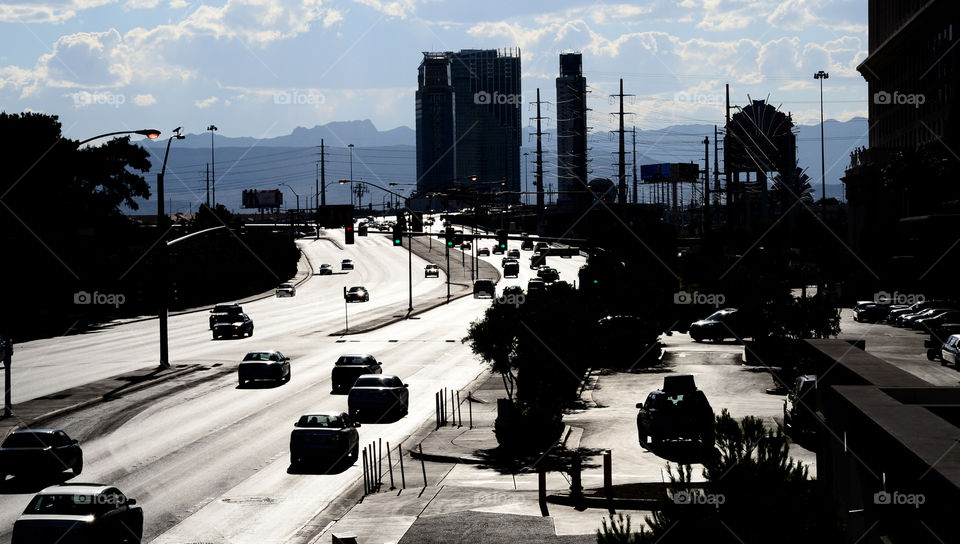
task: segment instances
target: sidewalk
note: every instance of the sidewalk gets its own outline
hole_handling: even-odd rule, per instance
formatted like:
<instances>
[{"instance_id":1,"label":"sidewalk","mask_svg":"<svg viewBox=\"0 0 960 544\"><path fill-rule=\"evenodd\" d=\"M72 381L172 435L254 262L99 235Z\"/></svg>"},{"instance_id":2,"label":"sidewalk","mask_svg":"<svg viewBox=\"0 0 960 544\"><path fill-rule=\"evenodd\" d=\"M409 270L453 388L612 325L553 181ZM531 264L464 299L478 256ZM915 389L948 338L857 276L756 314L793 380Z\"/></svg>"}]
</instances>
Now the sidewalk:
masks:
<instances>
[{"instance_id":1,"label":"sidewalk","mask_svg":"<svg viewBox=\"0 0 960 544\"><path fill-rule=\"evenodd\" d=\"M0 437L5 437L11 432L19 428L38 427L53 418L108 400L143 389L179 377L210 368L200 364L179 364L167 369L151 367L115 376L14 405L11 417L0 418Z\"/></svg>"},{"instance_id":2,"label":"sidewalk","mask_svg":"<svg viewBox=\"0 0 960 544\"><path fill-rule=\"evenodd\" d=\"M538 497L538 475L528 467L514 472L497 465L492 454L497 446L493 428L497 410L497 398L506 397L499 374L485 373L467 388L473 392L467 398L461 390L461 404L455 426L450 413L447 425L437 429L433 419L426 423L427 436L419 443L405 444L404 461L406 489L400 489L399 463L394 455L394 489L390 489L389 466L384 467L381 492L367 495L338 519L332 522L310 542L329 542L333 535L356 535L358 543L403 543L436 542L513 543L525 540L533 542L594 543L601 520L610 512L606 507L577 509L555 504L540 504ZM561 493L569 489L567 475L557 472L548 472L546 487L549 493ZM570 442L579 441L579 434L568 428L563 437ZM623 511L632 515L635 525L642 522L644 511ZM471 409L473 426L469 428Z\"/></svg>"}]
</instances>

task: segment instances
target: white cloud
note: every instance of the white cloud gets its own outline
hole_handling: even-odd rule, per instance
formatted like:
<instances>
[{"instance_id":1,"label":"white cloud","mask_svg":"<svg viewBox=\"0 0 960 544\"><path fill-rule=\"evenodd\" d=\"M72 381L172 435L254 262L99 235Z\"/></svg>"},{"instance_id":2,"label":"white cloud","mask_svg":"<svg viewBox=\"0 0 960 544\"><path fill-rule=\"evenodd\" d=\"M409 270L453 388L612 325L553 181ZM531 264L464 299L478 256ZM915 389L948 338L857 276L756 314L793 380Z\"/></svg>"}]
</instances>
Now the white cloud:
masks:
<instances>
[{"instance_id":1,"label":"white cloud","mask_svg":"<svg viewBox=\"0 0 960 544\"><path fill-rule=\"evenodd\" d=\"M124 5L124 9L151 9L156 8L160 4L160 0L126 0Z\"/></svg>"},{"instance_id":2,"label":"white cloud","mask_svg":"<svg viewBox=\"0 0 960 544\"><path fill-rule=\"evenodd\" d=\"M355 2L377 10L387 16L404 19L413 14L416 10L416 0L396 0L392 1L374 0L354 0Z\"/></svg>"},{"instance_id":3,"label":"white cloud","mask_svg":"<svg viewBox=\"0 0 960 544\"><path fill-rule=\"evenodd\" d=\"M76 16L77 12L115 2L117 0L49 0L45 1L25 0L7 0L0 2L0 22L33 23L51 23L55 24L62 23Z\"/></svg>"},{"instance_id":4,"label":"white cloud","mask_svg":"<svg viewBox=\"0 0 960 544\"><path fill-rule=\"evenodd\" d=\"M153 95L149 94L136 94L133 99L133 103L139 106L143 107L153 105L157 103L156 99Z\"/></svg>"},{"instance_id":5,"label":"white cloud","mask_svg":"<svg viewBox=\"0 0 960 544\"><path fill-rule=\"evenodd\" d=\"M195 101L194 104L197 108L203 109L211 106L219 102L219 97L214 96L201 100Z\"/></svg>"}]
</instances>

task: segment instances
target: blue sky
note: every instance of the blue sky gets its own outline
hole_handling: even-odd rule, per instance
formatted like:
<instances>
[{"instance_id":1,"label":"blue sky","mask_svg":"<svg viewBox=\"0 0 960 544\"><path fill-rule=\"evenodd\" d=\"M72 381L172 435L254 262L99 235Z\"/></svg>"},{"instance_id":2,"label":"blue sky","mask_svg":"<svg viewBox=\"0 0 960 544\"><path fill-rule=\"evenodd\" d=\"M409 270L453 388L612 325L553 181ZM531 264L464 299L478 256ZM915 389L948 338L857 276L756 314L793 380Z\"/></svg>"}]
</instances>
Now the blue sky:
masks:
<instances>
[{"instance_id":1,"label":"blue sky","mask_svg":"<svg viewBox=\"0 0 960 544\"><path fill-rule=\"evenodd\" d=\"M867 54L867 6L864 0L655 0L627 2L416 0L229 0L213 2L178 0L0 0L0 107L7 112L30 110L60 115L67 136L77 139L113 130L183 126L186 133L198 132L215 123L222 135L262 137L289 134L295 127L369 118L382 130L414 123L414 95L421 52L481 48L521 48L524 98L532 101L538 86L544 100L553 101L559 52L582 51L590 91L590 124L596 132L613 128L615 104L608 98L622 76L632 116L628 123L646 129L689 123L722 123L723 83L730 82L733 103L770 96L770 102L792 112L797 123L812 124L819 120L819 90L812 74L821 69L831 73L824 86L825 117L842 120L866 115L868 88L854 68ZM524 105L525 118L535 115ZM549 105L543 115L554 116Z\"/></svg>"}]
</instances>

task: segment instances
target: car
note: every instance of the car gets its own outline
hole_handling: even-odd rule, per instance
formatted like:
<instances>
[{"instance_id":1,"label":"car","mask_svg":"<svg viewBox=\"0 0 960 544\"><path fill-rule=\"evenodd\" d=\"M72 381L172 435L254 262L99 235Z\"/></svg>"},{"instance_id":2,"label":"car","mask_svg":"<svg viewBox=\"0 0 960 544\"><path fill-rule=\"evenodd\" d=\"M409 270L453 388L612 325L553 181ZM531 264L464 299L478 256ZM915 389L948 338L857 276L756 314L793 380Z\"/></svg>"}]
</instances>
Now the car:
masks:
<instances>
[{"instance_id":1,"label":"car","mask_svg":"<svg viewBox=\"0 0 960 544\"><path fill-rule=\"evenodd\" d=\"M551 283L559 280L559 272L555 268L549 267L542 267L537 271L537 276L542 279L546 283Z\"/></svg>"},{"instance_id":2,"label":"car","mask_svg":"<svg viewBox=\"0 0 960 544\"><path fill-rule=\"evenodd\" d=\"M498 244L497 244L493 246L492 251L493 254L501 254L501 255L505 253L505 249L503 248Z\"/></svg>"},{"instance_id":3,"label":"car","mask_svg":"<svg viewBox=\"0 0 960 544\"><path fill-rule=\"evenodd\" d=\"M440 269L438 265L434 264L426 264L424 271L425 278L432 277L439 278Z\"/></svg>"},{"instance_id":4,"label":"car","mask_svg":"<svg viewBox=\"0 0 960 544\"><path fill-rule=\"evenodd\" d=\"M354 264L352 260L350 259L343 259L341 262L341 270L354 270Z\"/></svg>"},{"instance_id":5,"label":"car","mask_svg":"<svg viewBox=\"0 0 960 544\"><path fill-rule=\"evenodd\" d=\"M537 242L534 247L534 251L539 251L549 249L549 244L545 242Z\"/></svg>"},{"instance_id":6,"label":"car","mask_svg":"<svg viewBox=\"0 0 960 544\"><path fill-rule=\"evenodd\" d=\"M325 264L321 264L318 273L320 275L332 275L333 273L333 269L331 265L329 264L323 263Z\"/></svg>"},{"instance_id":7,"label":"car","mask_svg":"<svg viewBox=\"0 0 960 544\"><path fill-rule=\"evenodd\" d=\"M63 430L46 428L16 430L7 436L0 446L0 483L9 475L17 477L42 477L61 473L65 470L71 470L74 476L80 475L83 468L83 453L78 441L70 438Z\"/></svg>"},{"instance_id":8,"label":"car","mask_svg":"<svg viewBox=\"0 0 960 544\"><path fill-rule=\"evenodd\" d=\"M346 291L345 296L345 300L348 302L369 302L369 293L365 287L361 286L353 286Z\"/></svg>"},{"instance_id":9,"label":"car","mask_svg":"<svg viewBox=\"0 0 960 544\"><path fill-rule=\"evenodd\" d=\"M299 467L310 461L319 461L337 463L344 460L352 462L357 460L359 449L359 435L356 428L360 427L360 423L355 421L344 411L305 414L301 416L295 424L290 436L290 464L295 467Z\"/></svg>"},{"instance_id":10,"label":"car","mask_svg":"<svg viewBox=\"0 0 960 544\"><path fill-rule=\"evenodd\" d=\"M916 330L928 331L938 326L943 323L950 322L955 322L960 320L960 311L954 310L946 310L929 317L923 318L919 318L913 321L911 327Z\"/></svg>"},{"instance_id":11,"label":"car","mask_svg":"<svg viewBox=\"0 0 960 544\"><path fill-rule=\"evenodd\" d=\"M382 374L382 365L372 354L346 354L339 357L335 363L331 373L332 381L332 394L347 393L356 380L360 375L371 374Z\"/></svg>"},{"instance_id":12,"label":"car","mask_svg":"<svg viewBox=\"0 0 960 544\"><path fill-rule=\"evenodd\" d=\"M529 268L532 270L536 270L545 265L546 260L546 256L542 254L538 251L535 251L530 258Z\"/></svg>"},{"instance_id":13,"label":"car","mask_svg":"<svg viewBox=\"0 0 960 544\"><path fill-rule=\"evenodd\" d=\"M230 316L229 315L220 317L221 321L219 321L213 326L212 336L214 340L224 337L237 337L252 336L254 328L254 324L251 318L247 314L243 313L238 315Z\"/></svg>"},{"instance_id":14,"label":"car","mask_svg":"<svg viewBox=\"0 0 960 544\"><path fill-rule=\"evenodd\" d=\"M276 289L276 293L275 293L277 297L291 297L296 295L296 289L294 285L290 283L281 283Z\"/></svg>"},{"instance_id":15,"label":"car","mask_svg":"<svg viewBox=\"0 0 960 544\"><path fill-rule=\"evenodd\" d=\"M898 319L898 326L905 328L913 328L913 325L917 322L925 319L934 317L950 310L949 308L930 308L917 313L904 315Z\"/></svg>"},{"instance_id":16,"label":"car","mask_svg":"<svg viewBox=\"0 0 960 544\"><path fill-rule=\"evenodd\" d=\"M517 258L511 257L503 257L501 260L501 267L503 267L509 262L519 262Z\"/></svg>"},{"instance_id":17,"label":"car","mask_svg":"<svg viewBox=\"0 0 960 544\"><path fill-rule=\"evenodd\" d=\"M526 238L522 240L520 249L526 251L530 251L534 249L534 244L532 240Z\"/></svg>"},{"instance_id":18,"label":"car","mask_svg":"<svg viewBox=\"0 0 960 544\"><path fill-rule=\"evenodd\" d=\"M489 279L478 279L474 281L473 294L474 298L483 298L481 297L491 298L495 298L495 285L493 281Z\"/></svg>"},{"instance_id":19,"label":"car","mask_svg":"<svg viewBox=\"0 0 960 544\"><path fill-rule=\"evenodd\" d=\"M701 320L691 323L689 327L689 334L692 340L699 342L706 340L711 340L715 342L721 342L728 338L740 339L754 336L748 325L736 308L721 309Z\"/></svg>"},{"instance_id":20,"label":"car","mask_svg":"<svg viewBox=\"0 0 960 544\"><path fill-rule=\"evenodd\" d=\"M477 255L480 256L490 256L490 251L488 248L484 247L483 248L479 248L477 251Z\"/></svg>"},{"instance_id":21,"label":"car","mask_svg":"<svg viewBox=\"0 0 960 544\"><path fill-rule=\"evenodd\" d=\"M948 337L940 346L928 349L927 354L928 359L932 361L939 360L942 366L952 365L954 368L959 369L958 362L960 362L960 334L953 334Z\"/></svg>"},{"instance_id":22,"label":"car","mask_svg":"<svg viewBox=\"0 0 960 544\"><path fill-rule=\"evenodd\" d=\"M817 408L817 377L813 375L802 375L797 378L788 393L783 406L783 417L784 427L787 433L796 438L815 434L819 426L816 414Z\"/></svg>"},{"instance_id":23,"label":"car","mask_svg":"<svg viewBox=\"0 0 960 544\"><path fill-rule=\"evenodd\" d=\"M527 288L527 293L540 292L546 291L545 290L546 285L543 279L539 278L532 278L528 281Z\"/></svg>"},{"instance_id":24,"label":"car","mask_svg":"<svg viewBox=\"0 0 960 544\"><path fill-rule=\"evenodd\" d=\"M511 249L507 252L507 256L515 259L519 260L521 256L520 250L513 248L515 249Z\"/></svg>"},{"instance_id":25,"label":"car","mask_svg":"<svg viewBox=\"0 0 960 544\"><path fill-rule=\"evenodd\" d=\"M143 512L134 499L127 498L118 488L104 484L90 483L74 483L48 487L37 493L14 523L11 542L15 544L134 543L141 542L143 526Z\"/></svg>"},{"instance_id":26,"label":"car","mask_svg":"<svg viewBox=\"0 0 960 544\"><path fill-rule=\"evenodd\" d=\"M463 241L460 245L460 249L464 250L468 250L472 249L472 245L471 242L467 241Z\"/></svg>"},{"instance_id":27,"label":"car","mask_svg":"<svg viewBox=\"0 0 960 544\"><path fill-rule=\"evenodd\" d=\"M514 260L512 262L508 262L503 265L503 277L518 277L520 268L518 261Z\"/></svg>"},{"instance_id":28,"label":"car","mask_svg":"<svg viewBox=\"0 0 960 544\"><path fill-rule=\"evenodd\" d=\"M665 375L662 388L649 393L645 402L636 404L639 411L637 417L637 426L640 444L645 445L649 444L654 447L668 440L694 440L702 446L712 448L714 441L714 413L703 391L696 387L694 376L690 374Z\"/></svg>"},{"instance_id":29,"label":"car","mask_svg":"<svg viewBox=\"0 0 960 544\"><path fill-rule=\"evenodd\" d=\"M896 306L892 308L887 317L888 324L899 325L901 317L918 313L931 308L942 307L951 307L956 306L948 301L931 299L917 302L908 306Z\"/></svg>"},{"instance_id":30,"label":"car","mask_svg":"<svg viewBox=\"0 0 960 544\"><path fill-rule=\"evenodd\" d=\"M289 381L291 377L291 366L290 359L277 350L270 350L266 351L253 351L248 353L239 364L238 373L239 385L244 386L248 381L263 380L269 380L284 383Z\"/></svg>"},{"instance_id":31,"label":"car","mask_svg":"<svg viewBox=\"0 0 960 544\"><path fill-rule=\"evenodd\" d=\"M211 309L209 317L209 328L213 329L218 320L227 316L235 316L243 313L242 307L236 303L232 303L228 304L216 304L213 309Z\"/></svg>"},{"instance_id":32,"label":"car","mask_svg":"<svg viewBox=\"0 0 960 544\"><path fill-rule=\"evenodd\" d=\"M858 304L854 309L854 320L860 322L866 322L870 323L885 320L891 310L891 304L881 303L868 302Z\"/></svg>"},{"instance_id":33,"label":"car","mask_svg":"<svg viewBox=\"0 0 960 544\"><path fill-rule=\"evenodd\" d=\"M400 378L394 375L380 374L360 375L348 393L348 409L350 416L356 420L377 420L383 417L395 415L404 416L409 412L409 395L408 386L402 382Z\"/></svg>"},{"instance_id":34,"label":"car","mask_svg":"<svg viewBox=\"0 0 960 544\"><path fill-rule=\"evenodd\" d=\"M506 296L523 296L524 292L522 287L518 285L511 285L503 288L503 294L506 298Z\"/></svg>"}]
</instances>

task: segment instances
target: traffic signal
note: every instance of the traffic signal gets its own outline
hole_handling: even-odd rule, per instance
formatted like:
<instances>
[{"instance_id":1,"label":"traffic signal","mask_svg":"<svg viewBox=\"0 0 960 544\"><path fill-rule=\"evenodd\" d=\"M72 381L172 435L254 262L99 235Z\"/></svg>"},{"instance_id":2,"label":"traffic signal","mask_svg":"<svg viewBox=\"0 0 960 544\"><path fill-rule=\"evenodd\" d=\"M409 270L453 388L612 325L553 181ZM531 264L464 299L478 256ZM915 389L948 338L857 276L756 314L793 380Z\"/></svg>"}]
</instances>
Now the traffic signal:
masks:
<instances>
[{"instance_id":1,"label":"traffic signal","mask_svg":"<svg viewBox=\"0 0 960 544\"><path fill-rule=\"evenodd\" d=\"M507 249L508 241L508 232L502 229L497 231L498 246L505 251Z\"/></svg>"},{"instance_id":2,"label":"traffic signal","mask_svg":"<svg viewBox=\"0 0 960 544\"><path fill-rule=\"evenodd\" d=\"M355 234L353 225L345 225L345 244L355 244Z\"/></svg>"},{"instance_id":3,"label":"traffic signal","mask_svg":"<svg viewBox=\"0 0 960 544\"><path fill-rule=\"evenodd\" d=\"M402 246L402 226L398 223L393 226L393 236L392 238L394 246Z\"/></svg>"},{"instance_id":4,"label":"traffic signal","mask_svg":"<svg viewBox=\"0 0 960 544\"><path fill-rule=\"evenodd\" d=\"M447 247L453 247L454 245L455 231L453 227L446 227L444 236Z\"/></svg>"}]
</instances>

